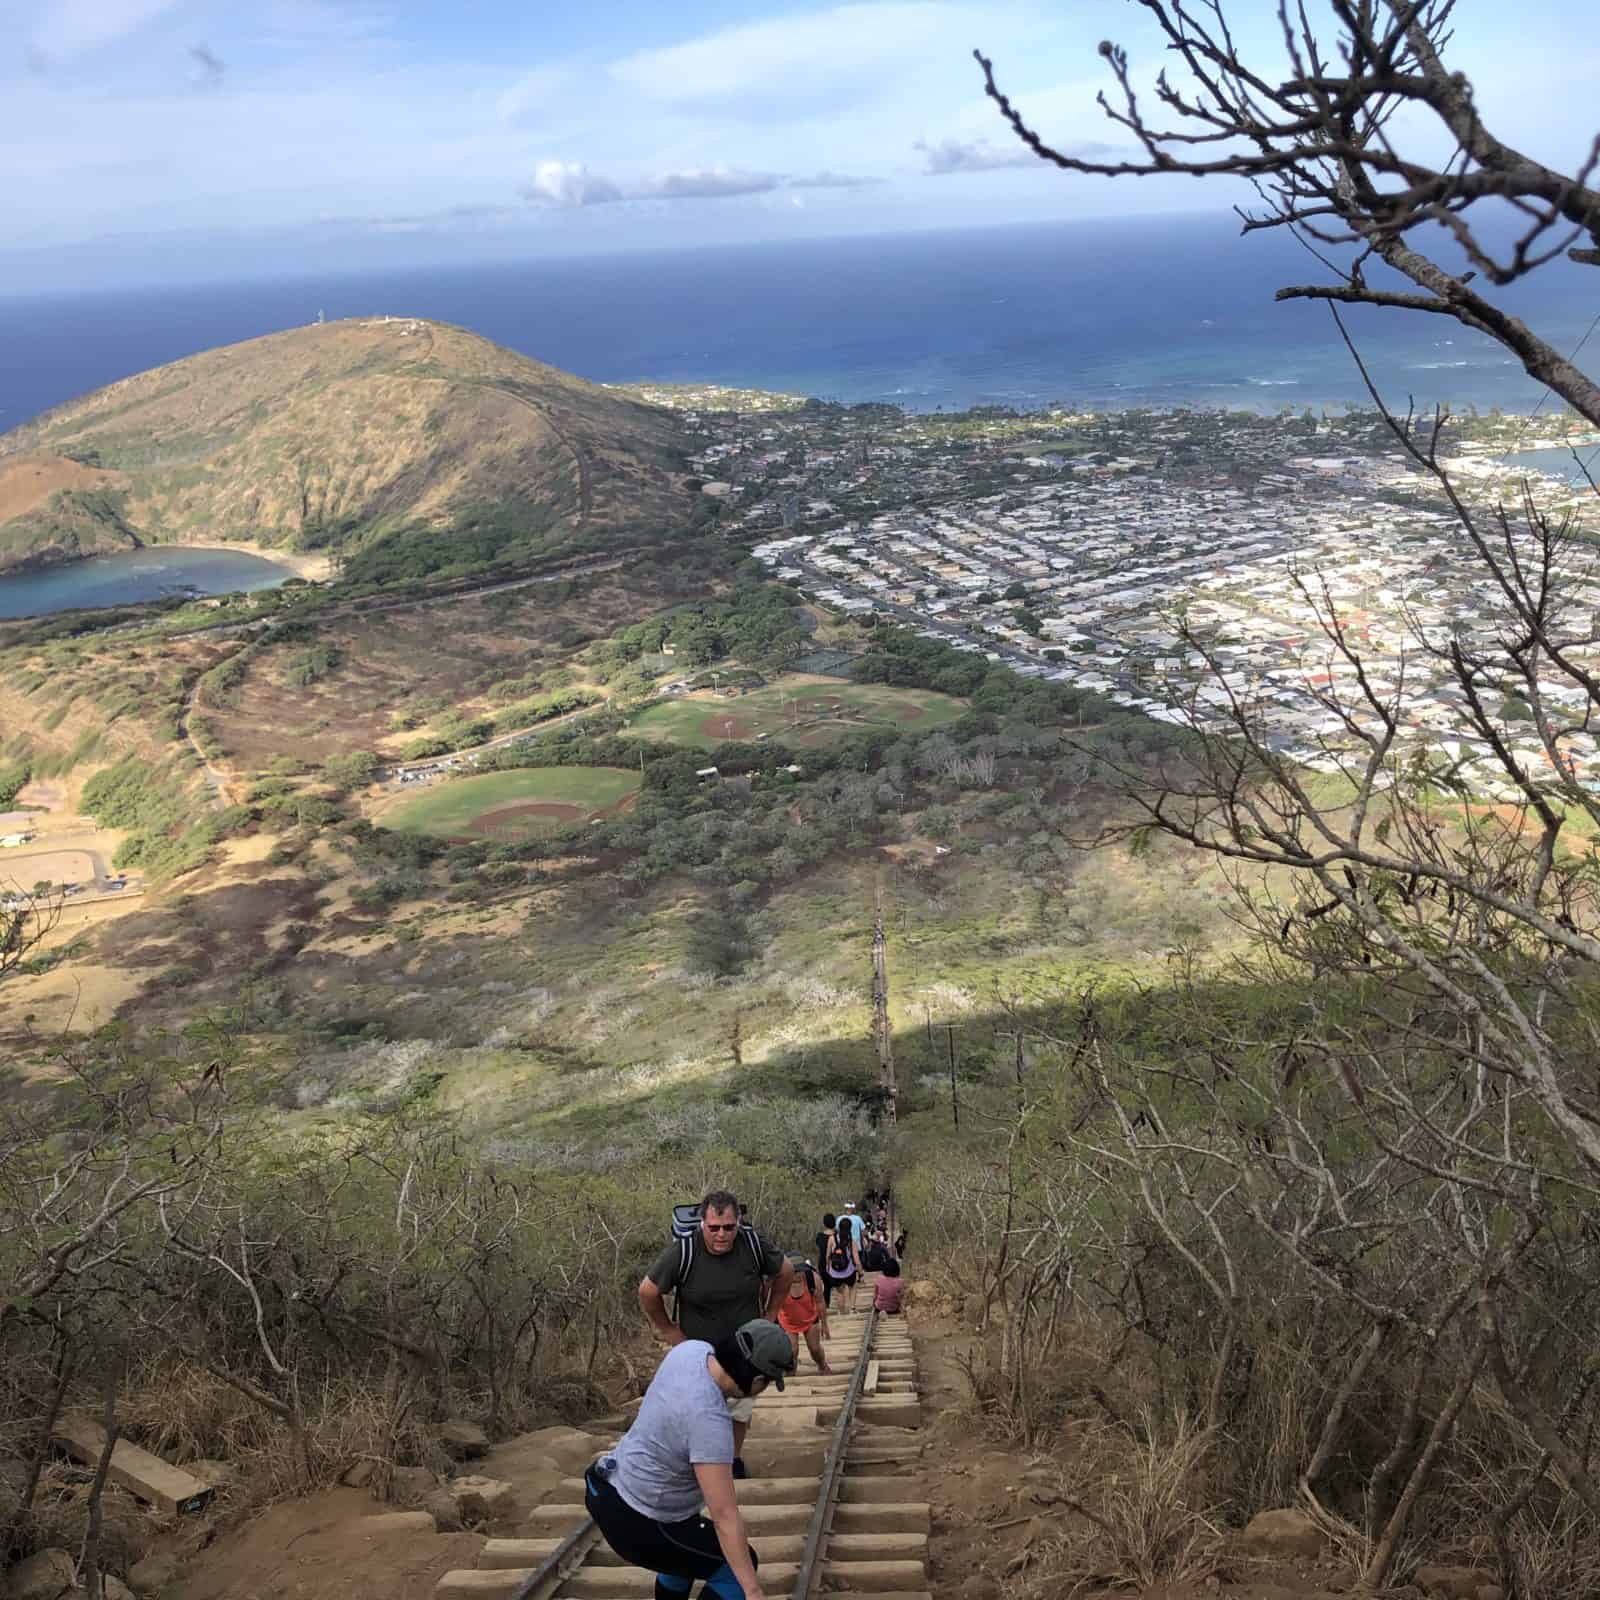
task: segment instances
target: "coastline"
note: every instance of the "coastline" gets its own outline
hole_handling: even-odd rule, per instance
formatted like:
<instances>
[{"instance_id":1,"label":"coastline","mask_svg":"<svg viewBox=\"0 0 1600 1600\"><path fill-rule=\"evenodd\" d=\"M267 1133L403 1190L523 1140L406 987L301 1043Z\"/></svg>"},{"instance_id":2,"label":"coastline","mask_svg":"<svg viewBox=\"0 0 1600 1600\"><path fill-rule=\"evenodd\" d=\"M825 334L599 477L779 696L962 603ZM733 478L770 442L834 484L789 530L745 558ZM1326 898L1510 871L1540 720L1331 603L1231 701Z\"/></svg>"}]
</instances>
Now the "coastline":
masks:
<instances>
[{"instance_id":1,"label":"coastline","mask_svg":"<svg viewBox=\"0 0 1600 1600\"><path fill-rule=\"evenodd\" d=\"M294 551L281 547L234 539L219 540L214 543L197 542L190 544L169 546L173 548L205 548L235 550L254 555L289 569L294 576L313 582L326 582L334 575L334 564L330 556L322 552ZM164 548L161 544L145 548Z\"/></svg>"},{"instance_id":2,"label":"coastline","mask_svg":"<svg viewBox=\"0 0 1600 1600\"><path fill-rule=\"evenodd\" d=\"M336 566L328 553L284 551L252 541L218 541L206 543L144 543L132 549L97 553L0 571L0 619L7 623L78 612L89 613L208 599L240 590L273 589L292 582L319 582L332 577Z\"/></svg>"},{"instance_id":3,"label":"coastline","mask_svg":"<svg viewBox=\"0 0 1600 1600\"><path fill-rule=\"evenodd\" d=\"M102 557L145 551L200 549L243 552L268 561L289 571L292 576L311 582L325 582L334 576L334 562L326 553L298 551L235 539L217 539L213 541L149 541L60 555L53 554L55 546L8 565L0 565L0 579L46 573Z\"/></svg>"}]
</instances>

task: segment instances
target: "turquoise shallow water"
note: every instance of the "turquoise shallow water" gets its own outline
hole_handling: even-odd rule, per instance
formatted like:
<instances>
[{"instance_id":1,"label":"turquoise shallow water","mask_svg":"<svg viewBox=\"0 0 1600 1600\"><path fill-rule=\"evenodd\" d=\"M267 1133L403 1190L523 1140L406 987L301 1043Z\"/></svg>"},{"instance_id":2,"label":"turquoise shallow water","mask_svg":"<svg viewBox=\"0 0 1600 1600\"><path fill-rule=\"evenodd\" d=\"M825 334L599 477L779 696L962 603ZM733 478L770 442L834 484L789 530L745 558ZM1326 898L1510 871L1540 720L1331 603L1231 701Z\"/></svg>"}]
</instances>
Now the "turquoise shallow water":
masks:
<instances>
[{"instance_id":1,"label":"turquoise shallow water","mask_svg":"<svg viewBox=\"0 0 1600 1600\"><path fill-rule=\"evenodd\" d=\"M1600 445L1589 444L1576 446L1576 461L1573 449L1561 448L1539 449L1513 452L1498 458L1505 464L1555 476L1564 477L1579 484L1585 481L1585 472L1596 481L1600 483Z\"/></svg>"},{"instance_id":2,"label":"turquoise shallow water","mask_svg":"<svg viewBox=\"0 0 1600 1600\"><path fill-rule=\"evenodd\" d=\"M0 577L0 619L49 614L75 608L99 608L153 601L172 594L198 591L203 596L275 587L294 575L289 569L250 553L226 549L167 546L96 557L41 571Z\"/></svg>"}]
</instances>

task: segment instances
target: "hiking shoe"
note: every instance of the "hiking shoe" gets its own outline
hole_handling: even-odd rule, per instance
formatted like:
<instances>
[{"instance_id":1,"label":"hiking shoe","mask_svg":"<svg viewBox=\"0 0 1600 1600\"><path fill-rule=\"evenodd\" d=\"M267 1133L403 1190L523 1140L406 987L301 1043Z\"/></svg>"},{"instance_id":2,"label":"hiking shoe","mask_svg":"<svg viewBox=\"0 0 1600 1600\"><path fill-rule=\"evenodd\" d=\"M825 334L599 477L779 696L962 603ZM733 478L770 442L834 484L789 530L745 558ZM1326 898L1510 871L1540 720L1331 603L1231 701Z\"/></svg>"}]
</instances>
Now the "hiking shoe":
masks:
<instances>
[{"instance_id":1,"label":"hiking shoe","mask_svg":"<svg viewBox=\"0 0 1600 1600\"><path fill-rule=\"evenodd\" d=\"M750 1475L744 1459L740 1457L735 1457L732 1466L732 1475L735 1480L747 1480Z\"/></svg>"}]
</instances>

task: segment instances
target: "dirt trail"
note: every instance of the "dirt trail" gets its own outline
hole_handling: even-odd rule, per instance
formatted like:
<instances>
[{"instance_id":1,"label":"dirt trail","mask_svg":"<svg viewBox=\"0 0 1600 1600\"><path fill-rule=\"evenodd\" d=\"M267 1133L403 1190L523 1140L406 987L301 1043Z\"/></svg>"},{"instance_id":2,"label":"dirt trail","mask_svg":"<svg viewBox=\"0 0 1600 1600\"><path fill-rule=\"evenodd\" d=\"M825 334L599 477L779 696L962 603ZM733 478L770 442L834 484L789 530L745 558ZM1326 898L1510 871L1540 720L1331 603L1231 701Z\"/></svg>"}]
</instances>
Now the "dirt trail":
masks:
<instances>
[{"instance_id":1,"label":"dirt trail","mask_svg":"<svg viewBox=\"0 0 1600 1600\"><path fill-rule=\"evenodd\" d=\"M228 777L209 760L192 730L191 723L198 701L198 693L203 674L197 674L185 691L179 710L178 725L183 737L197 758L210 793L210 803L214 809L225 810L231 802Z\"/></svg>"}]
</instances>

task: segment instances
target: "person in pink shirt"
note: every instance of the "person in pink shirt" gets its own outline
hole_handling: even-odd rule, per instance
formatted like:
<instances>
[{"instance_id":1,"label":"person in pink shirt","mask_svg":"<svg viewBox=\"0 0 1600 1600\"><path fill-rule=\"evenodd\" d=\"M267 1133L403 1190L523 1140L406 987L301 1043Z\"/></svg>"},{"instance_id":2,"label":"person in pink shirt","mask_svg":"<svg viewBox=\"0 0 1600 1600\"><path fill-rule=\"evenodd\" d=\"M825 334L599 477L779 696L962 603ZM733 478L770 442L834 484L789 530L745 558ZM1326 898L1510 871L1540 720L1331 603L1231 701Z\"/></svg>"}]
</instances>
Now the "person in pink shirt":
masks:
<instances>
[{"instance_id":1,"label":"person in pink shirt","mask_svg":"<svg viewBox=\"0 0 1600 1600\"><path fill-rule=\"evenodd\" d=\"M899 1262L891 1257L882 1268L874 1289L874 1306L878 1312L888 1315L900 1314L904 1287Z\"/></svg>"}]
</instances>

